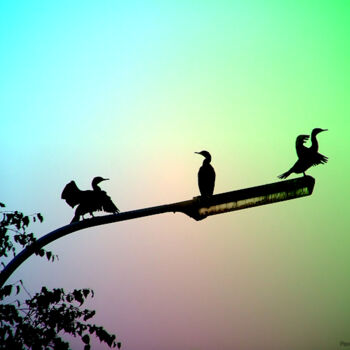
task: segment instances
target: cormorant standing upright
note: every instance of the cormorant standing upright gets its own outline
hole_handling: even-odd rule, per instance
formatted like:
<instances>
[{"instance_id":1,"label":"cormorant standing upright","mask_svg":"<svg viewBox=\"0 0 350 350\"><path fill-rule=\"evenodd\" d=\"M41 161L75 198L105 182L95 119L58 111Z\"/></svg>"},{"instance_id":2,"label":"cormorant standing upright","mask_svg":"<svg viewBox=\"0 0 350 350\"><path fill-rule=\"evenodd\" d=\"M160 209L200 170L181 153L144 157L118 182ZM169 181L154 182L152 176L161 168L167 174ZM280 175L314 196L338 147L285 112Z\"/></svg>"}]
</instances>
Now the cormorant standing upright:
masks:
<instances>
[{"instance_id":1,"label":"cormorant standing upright","mask_svg":"<svg viewBox=\"0 0 350 350\"><path fill-rule=\"evenodd\" d=\"M211 161L211 156L209 152L204 150L205 151L198 152L194 152L201 155L205 157L205 158L202 165L199 170L198 175L198 184L201 195L201 196L206 197L212 196L214 191L215 179L215 173L214 169L210 163Z\"/></svg>"},{"instance_id":2,"label":"cormorant standing upright","mask_svg":"<svg viewBox=\"0 0 350 350\"><path fill-rule=\"evenodd\" d=\"M291 169L284 173L278 176L281 179L287 178L291 173L303 173L305 177L305 171L311 167L320 164L324 164L328 161L327 157L319 153L318 152L318 142L316 138L317 134L323 131L327 131L327 129L316 128L312 130L311 136L311 140L312 144L310 148L304 146L304 142L309 138L307 135L299 135L296 140L296 148L298 159Z\"/></svg>"},{"instance_id":3,"label":"cormorant standing upright","mask_svg":"<svg viewBox=\"0 0 350 350\"><path fill-rule=\"evenodd\" d=\"M79 189L74 181L72 181L66 185L62 193L61 198L65 200L72 208L77 205L78 205L76 209L75 214L71 222L75 222L79 221L81 215L84 220L84 215L88 213L93 216L93 212L98 211L103 211L111 213L119 213L119 209L115 205L105 191L101 190L98 184L103 181L108 180L99 176L92 179L92 186L93 190L89 190L83 191Z\"/></svg>"}]
</instances>

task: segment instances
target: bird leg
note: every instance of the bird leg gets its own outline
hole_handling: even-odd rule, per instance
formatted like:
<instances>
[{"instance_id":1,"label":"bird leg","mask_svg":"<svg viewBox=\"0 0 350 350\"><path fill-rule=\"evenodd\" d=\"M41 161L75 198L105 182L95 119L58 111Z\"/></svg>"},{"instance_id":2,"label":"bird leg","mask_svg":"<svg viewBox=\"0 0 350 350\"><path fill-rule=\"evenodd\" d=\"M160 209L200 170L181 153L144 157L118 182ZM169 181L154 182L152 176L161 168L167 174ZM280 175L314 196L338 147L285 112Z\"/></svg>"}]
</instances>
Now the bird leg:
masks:
<instances>
[{"instance_id":1,"label":"bird leg","mask_svg":"<svg viewBox=\"0 0 350 350\"><path fill-rule=\"evenodd\" d=\"M202 195L200 196L194 197L195 201L196 199L196 205L197 203L198 207L206 207L208 204L209 198L210 200L210 196Z\"/></svg>"}]
</instances>

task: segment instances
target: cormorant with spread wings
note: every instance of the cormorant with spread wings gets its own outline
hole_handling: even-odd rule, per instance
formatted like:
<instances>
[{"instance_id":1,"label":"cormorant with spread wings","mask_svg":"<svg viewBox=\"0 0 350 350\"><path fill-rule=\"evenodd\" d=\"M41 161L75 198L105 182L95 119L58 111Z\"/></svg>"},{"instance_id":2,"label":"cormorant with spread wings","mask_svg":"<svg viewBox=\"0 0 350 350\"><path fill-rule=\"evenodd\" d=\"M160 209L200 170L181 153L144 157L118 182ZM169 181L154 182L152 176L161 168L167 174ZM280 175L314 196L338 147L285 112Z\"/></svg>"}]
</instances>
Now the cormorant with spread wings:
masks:
<instances>
[{"instance_id":1,"label":"cormorant with spread wings","mask_svg":"<svg viewBox=\"0 0 350 350\"><path fill-rule=\"evenodd\" d=\"M287 178L291 173L303 173L305 177L305 171L311 167L320 164L324 164L328 161L328 157L318 153L318 142L316 137L320 132L327 131L327 129L316 128L312 130L311 137L311 147L304 146L305 141L310 137L307 135L299 135L296 140L296 148L298 159L291 169L284 173L278 176L281 179Z\"/></svg>"},{"instance_id":2,"label":"cormorant with spread wings","mask_svg":"<svg viewBox=\"0 0 350 350\"><path fill-rule=\"evenodd\" d=\"M98 211L103 211L111 213L119 213L119 209L115 205L105 191L101 190L98 184L103 181L108 180L99 176L92 179L92 186L93 190L89 190L83 191L79 189L74 181L72 181L66 185L62 193L61 198L65 200L72 208L78 205L76 209L75 214L71 222L75 222L79 221L80 217L84 219L84 215L88 213L93 216L93 212Z\"/></svg>"}]
</instances>

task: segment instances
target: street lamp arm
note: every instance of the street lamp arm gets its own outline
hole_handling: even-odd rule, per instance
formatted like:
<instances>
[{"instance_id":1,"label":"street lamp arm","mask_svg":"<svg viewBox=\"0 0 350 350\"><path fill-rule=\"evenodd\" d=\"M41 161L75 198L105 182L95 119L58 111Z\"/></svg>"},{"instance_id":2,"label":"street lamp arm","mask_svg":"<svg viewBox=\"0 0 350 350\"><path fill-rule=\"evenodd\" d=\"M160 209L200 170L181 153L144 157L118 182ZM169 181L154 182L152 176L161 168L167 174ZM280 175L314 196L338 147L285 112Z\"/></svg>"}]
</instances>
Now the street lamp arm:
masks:
<instances>
[{"instance_id":1,"label":"street lamp arm","mask_svg":"<svg viewBox=\"0 0 350 350\"><path fill-rule=\"evenodd\" d=\"M154 215L169 212L176 211L177 203L165 205L147 208L131 211L91 218L69 224L61 227L53 231L38 239L32 244L24 249L9 262L0 274L0 288L2 288L6 281L19 266L27 259L36 252L37 252L42 248L52 242L62 237L74 232L88 228L116 222L134 219L146 216Z\"/></svg>"},{"instance_id":2,"label":"street lamp arm","mask_svg":"<svg viewBox=\"0 0 350 350\"><path fill-rule=\"evenodd\" d=\"M9 262L0 274L0 289L14 271L27 259L32 255L48 244L66 235L83 229L111 223L139 218L154 215L170 212L181 212L198 221L203 219L211 215L263 205L296 198L311 195L314 187L315 181L310 175L298 178L249 188L218 194L208 197L196 197L190 200L169 204L102 216L90 218L61 227L49 233L37 240L32 244L24 249Z\"/></svg>"}]
</instances>

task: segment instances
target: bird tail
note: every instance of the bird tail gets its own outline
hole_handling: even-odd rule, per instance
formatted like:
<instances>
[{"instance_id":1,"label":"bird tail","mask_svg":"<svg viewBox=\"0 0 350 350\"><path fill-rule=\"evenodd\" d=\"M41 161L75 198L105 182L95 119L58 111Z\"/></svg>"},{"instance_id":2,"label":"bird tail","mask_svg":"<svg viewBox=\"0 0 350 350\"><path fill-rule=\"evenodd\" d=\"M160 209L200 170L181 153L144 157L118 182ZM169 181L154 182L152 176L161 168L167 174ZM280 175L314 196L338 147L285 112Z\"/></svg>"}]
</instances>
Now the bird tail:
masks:
<instances>
[{"instance_id":1,"label":"bird tail","mask_svg":"<svg viewBox=\"0 0 350 350\"><path fill-rule=\"evenodd\" d=\"M82 211L80 206L78 206L75 211L75 214L72 220L71 219L71 223L78 222L80 221L80 215L81 217L84 213ZM84 220L84 217L83 218Z\"/></svg>"},{"instance_id":2,"label":"bird tail","mask_svg":"<svg viewBox=\"0 0 350 350\"><path fill-rule=\"evenodd\" d=\"M71 223L78 222L79 222L80 215L76 214L75 215L71 221Z\"/></svg>"},{"instance_id":3,"label":"bird tail","mask_svg":"<svg viewBox=\"0 0 350 350\"><path fill-rule=\"evenodd\" d=\"M288 171L278 176L278 178L283 179L287 178L292 172L293 171L289 170Z\"/></svg>"}]
</instances>

